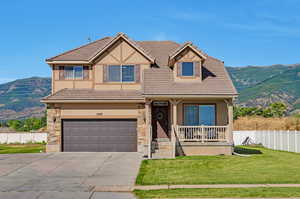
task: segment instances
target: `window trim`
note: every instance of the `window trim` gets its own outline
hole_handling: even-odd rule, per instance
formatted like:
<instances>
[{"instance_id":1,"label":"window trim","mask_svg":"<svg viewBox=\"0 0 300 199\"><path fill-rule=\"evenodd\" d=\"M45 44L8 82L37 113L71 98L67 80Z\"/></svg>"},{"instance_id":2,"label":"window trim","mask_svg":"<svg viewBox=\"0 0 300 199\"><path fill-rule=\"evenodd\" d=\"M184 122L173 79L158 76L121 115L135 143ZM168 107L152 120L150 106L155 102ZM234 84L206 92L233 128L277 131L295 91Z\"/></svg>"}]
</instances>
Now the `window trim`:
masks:
<instances>
[{"instance_id":1,"label":"window trim","mask_svg":"<svg viewBox=\"0 0 300 199\"><path fill-rule=\"evenodd\" d=\"M181 77L195 77L195 63L191 61L183 61L185 62L181 62L181 72L180 70ZM191 75L183 75L183 63L192 63L193 67L193 74Z\"/></svg>"},{"instance_id":2,"label":"window trim","mask_svg":"<svg viewBox=\"0 0 300 199\"><path fill-rule=\"evenodd\" d=\"M83 80L84 78L84 66L82 65L65 65L63 66L64 68L64 80ZM69 78L65 76L65 72L66 68L69 68L72 67L72 76L73 77ZM81 77L76 78L75 75L75 68L79 68L80 67L82 72L81 75L82 73Z\"/></svg>"},{"instance_id":3,"label":"window trim","mask_svg":"<svg viewBox=\"0 0 300 199\"><path fill-rule=\"evenodd\" d=\"M182 116L183 120L182 121L182 125L185 125L185 106L190 105L198 105L196 106L203 105L213 105L215 110L215 122L214 126L217 126L218 125L217 112L217 104L215 103L183 103L182 106Z\"/></svg>"},{"instance_id":4,"label":"window trim","mask_svg":"<svg viewBox=\"0 0 300 199\"><path fill-rule=\"evenodd\" d=\"M107 65L107 82L114 83L135 83L136 81L136 74L135 69L136 71L136 66L133 64L118 64L114 65L110 64L112 65ZM109 78L109 67L112 66L119 66L120 70L120 81L111 81ZM123 66L133 66L133 81L123 81Z\"/></svg>"}]
</instances>

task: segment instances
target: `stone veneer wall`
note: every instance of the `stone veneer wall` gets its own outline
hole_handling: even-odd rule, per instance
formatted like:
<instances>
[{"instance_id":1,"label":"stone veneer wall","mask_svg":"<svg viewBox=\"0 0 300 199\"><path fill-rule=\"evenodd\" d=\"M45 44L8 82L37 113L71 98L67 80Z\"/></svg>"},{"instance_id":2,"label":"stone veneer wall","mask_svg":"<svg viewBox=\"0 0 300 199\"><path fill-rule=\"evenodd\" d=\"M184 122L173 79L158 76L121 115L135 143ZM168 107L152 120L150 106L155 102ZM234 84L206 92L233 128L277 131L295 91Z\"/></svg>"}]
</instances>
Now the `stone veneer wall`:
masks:
<instances>
[{"instance_id":1,"label":"stone veneer wall","mask_svg":"<svg viewBox=\"0 0 300 199\"><path fill-rule=\"evenodd\" d=\"M60 108L56 108L52 105L48 105L47 108L47 125L48 135L46 148L46 152L60 152L61 150L61 125Z\"/></svg>"},{"instance_id":2,"label":"stone veneer wall","mask_svg":"<svg viewBox=\"0 0 300 199\"><path fill-rule=\"evenodd\" d=\"M145 110L145 106L144 104L140 104L138 108L137 125L137 139L138 152L142 153L144 156L148 154L148 141L147 137L148 137L147 133L146 120Z\"/></svg>"}]
</instances>

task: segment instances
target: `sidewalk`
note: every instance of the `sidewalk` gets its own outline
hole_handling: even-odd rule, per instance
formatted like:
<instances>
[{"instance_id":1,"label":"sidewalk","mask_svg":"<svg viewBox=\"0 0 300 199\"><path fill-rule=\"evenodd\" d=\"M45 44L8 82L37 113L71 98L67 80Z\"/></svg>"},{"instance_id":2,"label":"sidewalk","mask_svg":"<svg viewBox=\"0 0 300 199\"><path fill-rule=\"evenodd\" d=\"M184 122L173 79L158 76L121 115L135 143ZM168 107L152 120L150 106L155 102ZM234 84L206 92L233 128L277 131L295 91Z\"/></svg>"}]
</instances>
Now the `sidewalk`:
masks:
<instances>
[{"instance_id":1,"label":"sidewalk","mask_svg":"<svg viewBox=\"0 0 300 199\"><path fill-rule=\"evenodd\" d=\"M265 187L300 187L300 184L211 184L207 185L159 185L139 186L96 186L93 191L98 192L130 192L134 190L149 190L168 189L177 189L181 188L184 189L195 188L199 189L208 188L244 188Z\"/></svg>"}]
</instances>

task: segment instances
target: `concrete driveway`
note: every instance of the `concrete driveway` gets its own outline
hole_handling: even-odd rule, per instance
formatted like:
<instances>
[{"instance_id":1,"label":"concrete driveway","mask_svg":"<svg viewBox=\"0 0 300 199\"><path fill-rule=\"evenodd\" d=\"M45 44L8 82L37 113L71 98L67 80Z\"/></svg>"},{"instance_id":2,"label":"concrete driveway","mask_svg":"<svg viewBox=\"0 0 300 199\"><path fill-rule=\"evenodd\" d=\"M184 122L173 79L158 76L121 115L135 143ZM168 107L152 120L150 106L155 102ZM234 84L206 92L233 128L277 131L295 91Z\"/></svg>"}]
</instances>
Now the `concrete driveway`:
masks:
<instances>
[{"instance_id":1,"label":"concrete driveway","mask_svg":"<svg viewBox=\"0 0 300 199\"><path fill-rule=\"evenodd\" d=\"M130 186L134 185L135 180L142 158L141 154L135 153L101 153L86 152L82 153L52 153L30 154L10 154L0 155L0 198L14 199L21 198L28 198L32 199L43 198L90 198L94 199L99 198L117 198L117 194L121 194L120 198L133 198L130 194L123 193L105 193L93 192L95 187L108 186Z\"/></svg>"}]
</instances>

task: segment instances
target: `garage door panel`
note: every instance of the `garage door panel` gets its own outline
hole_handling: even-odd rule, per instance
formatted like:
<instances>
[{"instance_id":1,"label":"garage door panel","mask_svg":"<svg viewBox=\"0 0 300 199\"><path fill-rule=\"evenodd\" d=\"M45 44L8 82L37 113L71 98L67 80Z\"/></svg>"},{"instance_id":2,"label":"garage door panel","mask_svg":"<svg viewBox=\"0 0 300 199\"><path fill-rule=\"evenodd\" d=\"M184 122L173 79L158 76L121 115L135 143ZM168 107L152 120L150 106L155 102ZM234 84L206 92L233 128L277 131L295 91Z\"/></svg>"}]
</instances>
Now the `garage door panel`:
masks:
<instances>
[{"instance_id":1,"label":"garage door panel","mask_svg":"<svg viewBox=\"0 0 300 199\"><path fill-rule=\"evenodd\" d=\"M119 152L121 151L124 152L131 152L136 151L136 145L134 144L101 144L103 145L98 145L99 148L97 149L100 151Z\"/></svg>"},{"instance_id":2,"label":"garage door panel","mask_svg":"<svg viewBox=\"0 0 300 199\"><path fill-rule=\"evenodd\" d=\"M126 141L131 141L129 142L136 141L136 136L128 135L129 136L123 135L121 136L101 136L97 137L98 141L103 142L101 141L105 141L109 143L114 142L118 143Z\"/></svg>"},{"instance_id":3,"label":"garage door panel","mask_svg":"<svg viewBox=\"0 0 300 199\"><path fill-rule=\"evenodd\" d=\"M93 151L97 151L98 147L98 144L88 144L90 145L82 144L69 144L67 145L66 146L65 151L80 152L90 152L91 150Z\"/></svg>"},{"instance_id":4,"label":"garage door panel","mask_svg":"<svg viewBox=\"0 0 300 199\"><path fill-rule=\"evenodd\" d=\"M111 152L128 152L132 151L133 152L137 151L137 123L135 119L115 119L81 120L78 119L74 120L63 120L63 151L88 151Z\"/></svg>"},{"instance_id":5,"label":"garage door panel","mask_svg":"<svg viewBox=\"0 0 300 199\"><path fill-rule=\"evenodd\" d=\"M64 138L64 142L68 143L77 144L98 144L98 140L97 142L98 137L96 136L68 136Z\"/></svg>"}]
</instances>

